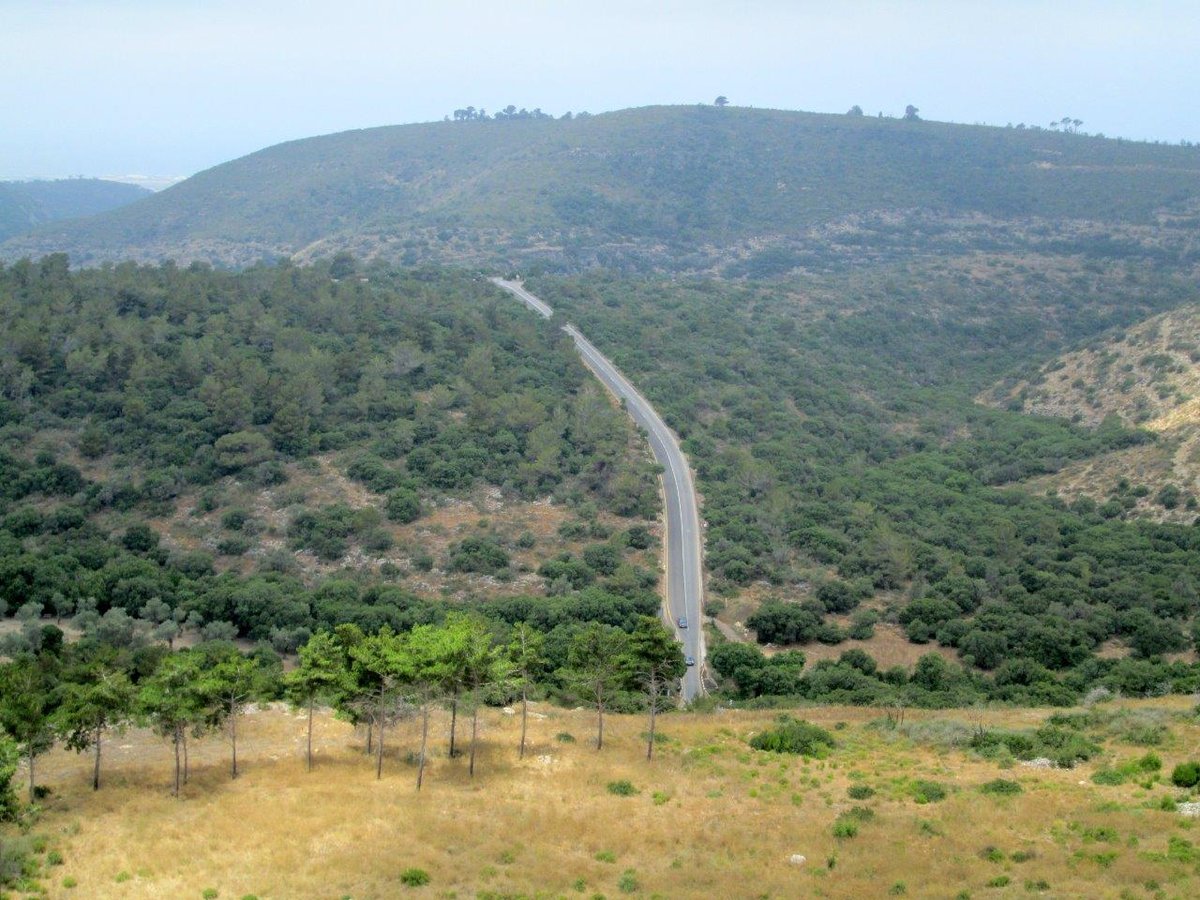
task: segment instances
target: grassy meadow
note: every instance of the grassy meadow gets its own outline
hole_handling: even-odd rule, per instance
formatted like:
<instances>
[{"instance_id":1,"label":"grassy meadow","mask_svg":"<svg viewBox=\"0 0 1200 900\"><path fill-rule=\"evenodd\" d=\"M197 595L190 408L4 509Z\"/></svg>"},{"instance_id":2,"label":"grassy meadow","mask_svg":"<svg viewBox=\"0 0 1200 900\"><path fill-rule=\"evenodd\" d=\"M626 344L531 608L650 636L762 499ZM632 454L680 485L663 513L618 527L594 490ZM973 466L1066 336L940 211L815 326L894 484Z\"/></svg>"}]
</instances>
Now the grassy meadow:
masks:
<instances>
[{"instance_id":1,"label":"grassy meadow","mask_svg":"<svg viewBox=\"0 0 1200 900\"><path fill-rule=\"evenodd\" d=\"M752 750L746 739L774 724L774 711L726 711L664 715L654 761L646 762L643 718L611 715L602 752L594 750L594 714L537 705L530 721L530 750L518 760L519 717L492 708L482 711L477 773L469 778L466 757L446 758L447 716L434 719L434 758L420 794L409 752L417 746L417 722L405 722L391 733L381 782L362 751L363 733L325 714L316 721L316 770L304 771L304 718L279 705L245 716L239 737L240 778L228 779L228 745L219 735L192 742L192 777L179 800L170 796L171 747L148 732L131 731L108 742L102 789L89 790L90 759L58 748L39 761L39 779L52 789L32 832L44 838L45 863L40 881L51 897L194 898L571 897L1013 897L1195 897L1200 890L1200 839L1194 821L1164 807L1164 798L1184 798L1169 782L1171 767L1195 753L1200 724L1187 697L1102 704L1088 735L1104 749L1074 769L1037 768L981 757L962 747L962 737L980 728L1036 728L1050 713L1046 710L909 712L892 728L880 709L821 707L801 711L806 719L831 731L838 745L821 760ZM1101 786L1089 776L1147 754L1147 742L1164 765L1141 782ZM987 793L979 787L1000 778L1020 785L1020 793Z\"/></svg>"}]
</instances>

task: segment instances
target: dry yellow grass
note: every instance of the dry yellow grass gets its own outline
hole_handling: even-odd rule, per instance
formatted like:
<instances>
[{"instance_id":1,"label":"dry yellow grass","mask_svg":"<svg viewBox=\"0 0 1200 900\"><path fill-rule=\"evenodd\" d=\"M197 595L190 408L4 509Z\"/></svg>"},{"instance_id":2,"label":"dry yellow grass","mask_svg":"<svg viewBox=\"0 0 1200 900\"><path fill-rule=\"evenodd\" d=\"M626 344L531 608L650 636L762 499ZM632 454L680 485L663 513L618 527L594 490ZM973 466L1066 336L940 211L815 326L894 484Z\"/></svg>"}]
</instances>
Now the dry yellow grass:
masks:
<instances>
[{"instance_id":1,"label":"dry yellow grass","mask_svg":"<svg viewBox=\"0 0 1200 900\"><path fill-rule=\"evenodd\" d=\"M388 759L379 783L351 728L327 716L319 720L317 770L303 771L303 721L284 709L269 709L248 717L240 750L246 766L238 782L228 781L224 742L210 737L193 749L194 778L179 801L169 795L169 747L140 731L114 740L104 787L94 795L87 787L87 760L56 750L40 766L54 793L37 827L66 858L45 882L52 897L197 898L210 887L222 898L337 898L622 895L621 879L633 895L669 897L882 897L900 881L912 897L1013 896L1044 880L1050 897L1198 896L1196 862L1153 861L1173 835L1200 842L1188 819L1152 807L1168 788L1100 787L1089 782L1090 765L1072 770L1012 769L865 727L877 711L824 706L801 714L835 731L841 746L822 762L755 752L744 741L773 720L771 712L725 712L665 716L661 728L670 738L650 764L645 761L641 717L613 716L603 752L590 747L594 719L587 712L538 707L526 760L516 759L517 719L489 709L483 716L483 746L477 778L467 778L465 760L444 758L444 719L437 720L437 754L422 794L414 791L414 770L401 756L416 744L411 724L388 737L401 753ZM1158 750L1167 768L1194 752L1200 727L1180 715L1191 703L1180 699L1152 701L1172 727L1172 739ZM857 803L876 812L854 838L837 840L830 831L835 817ZM943 803L917 805L906 788L916 777L941 781L952 791ZM977 785L1001 775L1021 781L1025 792L1009 799L981 795ZM1046 710L983 713L990 723L1030 726L1045 718ZM398 879L409 866L429 871L430 885L408 889ZM963 713L909 712L908 722L976 718ZM614 796L605 785L626 778L641 790L635 797ZM868 800L850 801L846 788L861 782L878 791ZM1129 759L1145 750L1113 742L1106 758ZM986 886L998 876L1011 879L1007 889ZM555 740L559 732L573 733L576 744ZM987 847L1000 850L1004 859L988 860ZM803 866L789 862L793 853L808 857ZM1027 861L1012 861L1015 851L1033 854Z\"/></svg>"}]
</instances>

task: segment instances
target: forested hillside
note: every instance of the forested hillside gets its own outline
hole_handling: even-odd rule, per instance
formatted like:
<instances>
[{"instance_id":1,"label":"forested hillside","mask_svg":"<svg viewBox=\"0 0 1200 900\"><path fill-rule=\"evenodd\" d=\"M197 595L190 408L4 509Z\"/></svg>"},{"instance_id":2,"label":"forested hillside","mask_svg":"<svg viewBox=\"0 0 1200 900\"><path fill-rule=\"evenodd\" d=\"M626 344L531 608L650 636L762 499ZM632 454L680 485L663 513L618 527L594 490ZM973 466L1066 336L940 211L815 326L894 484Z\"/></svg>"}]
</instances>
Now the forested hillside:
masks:
<instances>
[{"instance_id":1,"label":"forested hillside","mask_svg":"<svg viewBox=\"0 0 1200 900\"><path fill-rule=\"evenodd\" d=\"M802 673L804 654L780 653L767 658L745 645L714 645L710 662L741 697L781 694L879 703L906 682L903 672L884 672L872 657L874 635L899 629L908 641L944 652L922 658L912 679L956 703L986 693L1024 703L1071 702L1096 685L1135 694L1197 684L1194 664L1165 664L1162 655L1188 651L1200 636L1197 622L1200 545L1195 496L1183 492L1176 500L1187 524L1152 524L1127 517L1127 506L1031 494L1020 482L1111 451L1152 443L1154 434L1112 419L1095 428L976 405L972 396L1006 372L1113 325L1126 325L1191 297L1191 277L1125 261L1102 265L1067 257L925 261L740 286L722 282L540 277L532 288L581 328L631 376L679 433L698 473L706 520L711 611L749 627L764 644L860 647Z\"/></svg>"},{"instance_id":2,"label":"forested hillside","mask_svg":"<svg viewBox=\"0 0 1200 900\"><path fill-rule=\"evenodd\" d=\"M313 269L283 265L230 274L192 268L123 266L71 273L62 255L0 269L0 501L0 598L17 620L9 651L42 641L38 617L47 614L78 629L127 628L165 640L240 636L291 652L315 629L353 622L371 630L439 620L448 609L485 607L500 621L536 619L546 628L595 619L625 625L657 609L658 564L653 533L659 502L652 466L625 418L594 385L563 336L462 272L363 270L346 258Z\"/></svg>"},{"instance_id":3,"label":"forested hillside","mask_svg":"<svg viewBox=\"0 0 1200 900\"><path fill-rule=\"evenodd\" d=\"M61 220L88 216L114 209L151 195L151 191L138 186L98 179L79 178L47 181L0 182L0 241L31 231L37 227Z\"/></svg>"},{"instance_id":4,"label":"forested hillside","mask_svg":"<svg viewBox=\"0 0 1200 900\"><path fill-rule=\"evenodd\" d=\"M569 119L521 118L408 125L341 133L282 144L210 169L137 205L88 222L52 227L2 247L4 257L67 251L77 264L128 258L247 264L280 256L316 259L341 249L407 263L432 260L576 269L598 264L621 269L727 269L733 274L759 275L905 255L914 248L956 251L967 245L992 250L1055 247L1102 255L1150 255L1172 259L1197 253L1192 236L1200 213L1200 149L1118 141L1035 129L952 125L930 122L725 107L651 107Z\"/></svg>"}]
</instances>

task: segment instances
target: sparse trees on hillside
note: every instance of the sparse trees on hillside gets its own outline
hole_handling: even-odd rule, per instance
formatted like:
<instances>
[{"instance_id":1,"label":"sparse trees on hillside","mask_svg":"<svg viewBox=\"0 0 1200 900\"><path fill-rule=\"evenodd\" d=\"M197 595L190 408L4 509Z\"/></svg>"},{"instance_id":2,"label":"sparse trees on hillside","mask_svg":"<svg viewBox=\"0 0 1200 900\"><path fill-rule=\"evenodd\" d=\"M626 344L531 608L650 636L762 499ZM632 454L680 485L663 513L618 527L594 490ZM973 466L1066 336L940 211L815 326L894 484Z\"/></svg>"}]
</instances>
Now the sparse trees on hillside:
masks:
<instances>
[{"instance_id":1,"label":"sparse trees on hillside","mask_svg":"<svg viewBox=\"0 0 1200 900\"><path fill-rule=\"evenodd\" d=\"M652 759L657 715L664 707L664 701L669 702L670 690L686 672L687 666L681 646L664 626L661 620L655 617L643 617L629 639L628 665L633 680L646 694L649 719L647 747L647 760Z\"/></svg>"},{"instance_id":2,"label":"sparse trees on hillside","mask_svg":"<svg viewBox=\"0 0 1200 900\"><path fill-rule=\"evenodd\" d=\"M723 95L719 95L714 101L714 106L719 107L724 107L729 104L729 100Z\"/></svg>"},{"instance_id":3,"label":"sparse trees on hillside","mask_svg":"<svg viewBox=\"0 0 1200 900\"><path fill-rule=\"evenodd\" d=\"M231 778L236 779L239 773L237 751L238 721L246 706L259 695L263 686L263 673L256 658L244 656L231 647L216 663L207 667L198 689L205 698L209 724L215 728L224 728L231 745Z\"/></svg>"},{"instance_id":4,"label":"sparse trees on hillside","mask_svg":"<svg viewBox=\"0 0 1200 900\"><path fill-rule=\"evenodd\" d=\"M906 106L904 114L904 119L908 121L919 121L919 110L915 105L910 104Z\"/></svg>"},{"instance_id":5,"label":"sparse trees on hillside","mask_svg":"<svg viewBox=\"0 0 1200 900\"><path fill-rule=\"evenodd\" d=\"M545 668L544 650L545 636L526 623L519 622L513 628L509 644L506 649L512 684L521 697L521 734L519 748L519 759L524 757L526 745L529 691Z\"/></svg>"},{"instance_id":6,"label":"sparse trees on hillside","mask_svg":"<svg viewBox=\"0 0 1200 900\"><path fill-rule=\"evenodd\" d=\"M78 752L92 750L94 755L92 782L93 790L99 790L103 739L107 731L123 728L133 715L137 692L127 674L115 665L115 659L99 655L92 659L78 662L69 669L62 687L62 701L57 711L55 724L67 747Z\"/></svg>"},{"instance_id":7,"label":"sparse trees on hillside","mask_svg":"<svg viewBox=\"0 0 1200 900\"><path fill-rule=\"evenodd\" d=\"M0 727L17 742L20 751L27 761L29 777L29 800L32 804L36 798L35 759L52 746L54 717L59 701L58 676L59 660L44 653L37 657L26 654L0 667Z\"/></svg>"},{"instance_id":8,"label":"sparse trees on hillside","mask_svg":"<svg viewBox=\"0 0 1200 900\"><path fill-rule=\"evenodd\" d=\"M290 699L306 711L307 722L306 767L309 772L313 767L313 723L315 706L319 701L334 704L350 689L349 661L345 649L331 632L321 631L314 635L298 650L299 666L286 675L285 684Z\"/></svg>"},{"instance_id":9,"label":"sparse trees on hillside","mask_svg":"<svg viewBox=\"0 0 1200 900\"><path fill-rule=\"evenodd\" d=\"M603 748L604 725L604 713L613 696L625 683L629 638L625 632L615 627L593 621L583 628L572 641L568 651L567 664L561 673L564 681L573 689L590 699L597 711L597 729L596 746L598 750Z\"/></svg>"},{"instance_id":10,"label":"sparse trees on hillside","mask_svg":"<svg viewBox=\"0 0 1200 900\"><path fill-rule=\"evenodd\" d=\"M197 688L203 673L199 655L190 650L175 652L165 658L155 673L140 685L138 705L142 715L156 732L171 741L174 754L174 775L173 794L178 797L181 785L187 781L187 735L189 729L200 727L204 721L206 712L203 695Z\"/></svg>"}]
</instances>

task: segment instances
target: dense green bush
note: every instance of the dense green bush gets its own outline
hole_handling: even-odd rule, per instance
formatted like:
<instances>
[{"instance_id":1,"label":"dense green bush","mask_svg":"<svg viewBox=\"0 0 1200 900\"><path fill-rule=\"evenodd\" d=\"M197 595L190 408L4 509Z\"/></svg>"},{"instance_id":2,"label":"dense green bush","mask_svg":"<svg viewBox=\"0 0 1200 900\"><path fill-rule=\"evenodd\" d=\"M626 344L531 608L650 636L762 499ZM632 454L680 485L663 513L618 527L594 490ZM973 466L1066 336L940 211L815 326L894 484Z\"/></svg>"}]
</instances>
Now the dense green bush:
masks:
<instances>
[{"instance_id":1,"label":"dense green bush","mask_svg":"<svg viewBox=\"0 0 1200 900\"><path fill-rule=\"evenodd\" d=\"M1188 761L1175 766L1171 775L1171 780L1174 785L1185 788L1191 788L1200 784L1200 763L1193 761Z\"/></svg>"},{"instance_id":2,"label":"dense green bush","mask_svg":"<svg viewBox=\"0 0 1200 900\"><path fill-rule=\"evenodd\" d=\"M778 753L800 754L806 756L823 756L836 745L833 736L824 729L802 720L797 720L784 716L777 726L754 736L749 742L754 749Z\"/></svg>"},{"instance_id":3,"label":"dense green bush","mask_svg":"<svg viewBox=\"0 0 1200 900\"><path fill-rule=\"evenodd\" d=\"M1020 794L1023 790L1021 786L1018 782L1008 779L999 778L983 783L979 788L981 793L999 796L1008 796Z\"/></svg>"}]
</instances>

